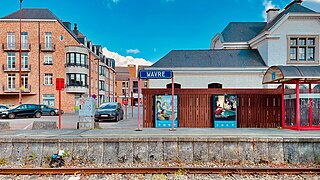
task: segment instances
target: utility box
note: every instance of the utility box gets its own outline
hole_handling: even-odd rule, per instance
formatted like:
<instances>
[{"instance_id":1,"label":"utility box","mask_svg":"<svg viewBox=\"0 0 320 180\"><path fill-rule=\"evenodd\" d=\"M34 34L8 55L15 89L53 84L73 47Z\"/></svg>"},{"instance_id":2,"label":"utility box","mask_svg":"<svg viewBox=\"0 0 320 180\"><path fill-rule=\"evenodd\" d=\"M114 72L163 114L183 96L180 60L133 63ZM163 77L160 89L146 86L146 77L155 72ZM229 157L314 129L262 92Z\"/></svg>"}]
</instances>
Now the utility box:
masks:
<instances>
[{"instance_id":1,"label":"utility box","mask_svg":"<svg viewBox=\"0 0 320 180\"><path fill-rule=\"evenodd\" d=\"M95 112L95 99L91 97L87 97L85 98L80 98L79 101L79 116L78 129L91 129L95 128L94 116Z\"/></svg>"}]
</instances>

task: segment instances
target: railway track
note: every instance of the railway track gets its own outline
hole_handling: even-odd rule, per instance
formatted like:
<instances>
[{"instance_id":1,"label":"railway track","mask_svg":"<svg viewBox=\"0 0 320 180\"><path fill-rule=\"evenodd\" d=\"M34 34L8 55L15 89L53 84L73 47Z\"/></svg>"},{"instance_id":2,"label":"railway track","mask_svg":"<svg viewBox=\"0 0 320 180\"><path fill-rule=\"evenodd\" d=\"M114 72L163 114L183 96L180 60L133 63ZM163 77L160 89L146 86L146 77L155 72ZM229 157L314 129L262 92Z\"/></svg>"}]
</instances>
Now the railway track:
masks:
<instances>
[{"instance_id":1,"label":"railway track","mask_svg":"<svg viewBox=\"0 0 320 180\"><path fill-rule=\"evenodd\" d=\"M161 167L157 168L145 167L139 168L0 168L0 175L62 175L60 174L66 175L83 174L87 175L94 174L174 174L179 171L185 174L291 174L289 175L298 174L320 174L320 168L210 168L188 167Z\"/></svg>"}]
</instances>

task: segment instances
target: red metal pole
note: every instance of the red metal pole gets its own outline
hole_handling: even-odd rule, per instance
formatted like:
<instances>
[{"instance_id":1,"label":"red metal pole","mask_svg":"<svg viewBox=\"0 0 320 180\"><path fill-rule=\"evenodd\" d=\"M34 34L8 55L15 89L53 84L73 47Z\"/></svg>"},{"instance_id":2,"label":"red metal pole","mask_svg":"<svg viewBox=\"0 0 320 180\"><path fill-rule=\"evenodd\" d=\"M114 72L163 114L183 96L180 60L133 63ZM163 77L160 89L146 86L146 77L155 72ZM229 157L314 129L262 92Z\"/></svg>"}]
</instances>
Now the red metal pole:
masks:
<instances>
[{"instance_id":1,"label":"red metal pole","mask_svg":"<svg viewBox=\"0 0 320 180\"><path fill-rule=\"evenodd\" d=\"M285 86L284 88L285 84L283 82L282 84L282 106L281 104L282 110L282 128L286 127L285 126L285 98L284 100L285 96L284 98L285 92Z\"/></svg>"},{"instance_id":2,"label":"red metal pole","mask_svg":"<svg viewBox=\"0 0 320 180\"><path fill-rule=\"evenodd\" d=\"M132 119L134 116L134 100L133 93L131 90L131 105L132 115Z\"/></svg>"},{"instance_id":3,"label":"red metal pole","mask_svg":"<svg viewBox=\"0 0 320 180\"><path fill-rule=\"evenodd\" d=\"M59 90L59 113L58 111L59 115L58 126L59 129L61 129L61 90Z\"/></svg>"},{"instance_id":4,"label":"red metal pole","mask_svg":"<svg viewBox=\"0 0 320 180\"><path fill-rule=\"evenodd\" d=\"M299 92L300 94L299 87L300 89L299 84L299 80L296 80L296 124L298 131L300 128L300 101Z\"/></svg>"},{"instance_id":5,"label":"red metal pole","mask_svg":"<svg viewBox=\"0 0 320 180\"><path fill-rule=\"evenodd\" d=\"M21 76L22 76L21 72L22 64L22 52L21 48L22 50L21 44L22 46L22 37L21 39L22 33L22 19L21 21L22 17L22 0L20 0L20 32L19 36L20 34L19 41L20 42L19 49L19 104L22 104L22 81Z\"/></svg>"},{"instance_id":6,"label":"red metal pole","mask_svg":"<svg viewBox=\"0 0 320 180\"><path fill-rule=\"evenodd\" d=\"M170 130L175 130L174 125L174 117L175 119L174 114L174 78L172 73L172 129Z\"/></svg>"},{"instance_id":7,"label":"red metal pole","mask_svg":"<svg viewBox=\"0 0 320 180\"><path fill-rule=\"evenodd\" d=\"M313 108L312 103L312 99L310 96L309 101L309 127L312 127L313 125L313 111L312 106ZM313 95L312 94L311 83L309 83L309 96Z\"/></svg>"},{"instance_id":8,"label":"red metal pole","mask_svg":"<svg viewBox=\"0 0 320 180\"><path fill-rule=\"evenodd\" d=\"M140 104L141 102L140 97L141 89L140 82L140 78L138 78L138 122L137 127L138 127L137 131L141 131L140 126L140 117L141 119L140 114Z\"/></svg>"}]
</instances>

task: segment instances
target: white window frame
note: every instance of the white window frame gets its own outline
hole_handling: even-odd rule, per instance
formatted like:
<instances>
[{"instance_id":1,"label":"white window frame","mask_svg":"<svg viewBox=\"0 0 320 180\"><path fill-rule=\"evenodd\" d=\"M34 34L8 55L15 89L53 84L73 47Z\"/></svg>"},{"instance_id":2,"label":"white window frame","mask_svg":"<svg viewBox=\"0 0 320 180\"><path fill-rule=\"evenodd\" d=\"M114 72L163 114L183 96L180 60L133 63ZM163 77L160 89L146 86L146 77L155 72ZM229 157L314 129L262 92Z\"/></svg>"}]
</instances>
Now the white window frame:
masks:
<instances>
[{"instance_id":1,"label":"white window frame","mask_svg":"<svg viewBox=\"0 0 320 180\"><path fill-rule=\"evenodd\" d=\"M50 32L45 32L45 49L50 50L52 50L52 33Z\"/></svg>"},{"instance_id":2,"label":"white window frame","mask_svg":"<svg viewBox=\"0 0 320 180\"><path fill-rule=\"evenodd\" d=\"M7 48L10 49L16 49L16 46L15 33L11 32L8 32L7 35Z\"/></svg>"},{"instance_id":3,"label":"white window frame","mask_svg":"<svg viewBox=\"0 0 320 180\"><path fill-rule=\"evenodd\" d=\"M287 35L287 64L318 64L319 62L319 36L317 35ZM309 59L308 58L308 48L312 48L314 49L313 54L313 60ZM297 59L293 60L291 58L291 48L295 48L296 58ZM302 53L301 48L304 48L304 55L305 59L300 59L299 55ZM296 45L292 45L291 42L292 39L296 39ZM309 42L310 39L314 39L314 45L310 45ZM305 39L305 44L302 44L300 43L302 39Z\"/></svg>"},{"instance_id":4,"label":"white window frame","mask_svg":"<svg viewBox=\"0 0 320 180\"><path fill-rule=\"evenodd\" d=\"M22 53L22 59L21 57L22 61L22 66L20 67L24 70L28 69L29 65L29 57L28 53Z\"/></svg>"},{"instance_id":5,"label":"white window frame","mask_svg":"<svg viewBox=\"0 0 320 180\"><path fill-rule=\"evenodd\" d=\"M52 85L53 85L53 74L51 73L45 73L44 78L44 85L49 85L47 86Z\"/></svg>"},{"instance_id":6,"label":"white window frame","mask_svg":"<svg viewBox=\"0 0 320 180\"><path fill-rule=\"evenodd\" d=\"M16 84L15 83L16 79L16 75L14 74L8 74L7 79L7 84L8 90L15 90L16 88Z\"/></svg>"},{"instance_id":7,"label":"white window frame","mask_svg":"<svg viewBox=\"0 0 320 180\"><path fill-rule=\"evenodd\" d=\"M52 65L53 63L52 58L52 54L46 53L48 54L44 54L44 64L47 65Z\"/></svg>"},{"instance_id":8,"label":"white window frame","mask_svg":"<svg viewBox=\"0 0 320 180\"><path fill-rule=\"evenodd\" d=\"M22 32L21 36L22 44L21 45L22 49L28 49L28 32Z\"/></svg>"},{"instance_id":9,"label":"white window frame","mask_svg":"<svg viewBox=\"0 0 320 180\"><path fill-rule=\"evenodd\" d=\"M11 68L11 70L16 68L16 58L15 53L8 53L7 56L7 67L10 71Z\"/></svg>"},{"instance_id":10,"label":"white window frame","mask_svg":"<svg viewBox=\"0 0 320 180\"><path fill-rule=\"evenodd\" d=\"M28 86L29 81L28 78L28 74L22 74L21 77L22 87L23 85L25 89L29 89L29 84Z\"/></svg>"}]
</instances>

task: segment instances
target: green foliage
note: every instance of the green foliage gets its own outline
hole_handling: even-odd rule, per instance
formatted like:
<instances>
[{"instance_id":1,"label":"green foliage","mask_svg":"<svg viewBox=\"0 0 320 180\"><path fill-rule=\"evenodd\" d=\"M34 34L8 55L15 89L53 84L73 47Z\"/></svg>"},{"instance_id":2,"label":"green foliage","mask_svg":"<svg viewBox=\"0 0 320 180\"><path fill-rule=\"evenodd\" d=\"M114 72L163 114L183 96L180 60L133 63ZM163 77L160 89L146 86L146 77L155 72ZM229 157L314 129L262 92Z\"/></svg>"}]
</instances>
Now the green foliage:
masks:
<instances>
[{"instance_id":1,"label":"green foliage","mask_svg":"<svg viewBox=\"0 0 320 180\"><path fill-rule=\"evenodd\" d=\"M178 175L187 175L188 173L189 172L185 169L179 169L178 172L177 170L175 174Z\"/></svg>"},{"instance_id":2,"label":"green foliage","mask_svg":"<svg viewBox=\"0 0 320 180\"><path fill-rule=\"evenodd\" d=\"M66 150L64 150L64 152L62 154L63 157L70 157L71 155L70 151Z\"/></svg>"},{"instance_id":3,"label":"green foliage","mask_svg":"<svg viewBox=\"0 0 320 180\"><path fill-rule=\"evenodd\" d=\"M0 165L6 165L8 163L7 159L4 158L0 158Z\"/></svg>"},{"instance_id":4,"label":"green foliage","mask_svg":"<svg viewBox=\"0 0 320 180\"><path fill-rule=\"evenodd\" d=\"M31 161L35 160L37 157L34 153L32 153L28 155L28 160Z\"/></svg>"},{"instance_id":5,"label":"green foliage","mask_svg":"<svg viewBox=\"0 0 320 180\"><path fill-rule=\"evenodd\" d=\"M163 174L155 174L152 176L152 180L167 180L167 176Z\"/></svg>"}]
</instances>

